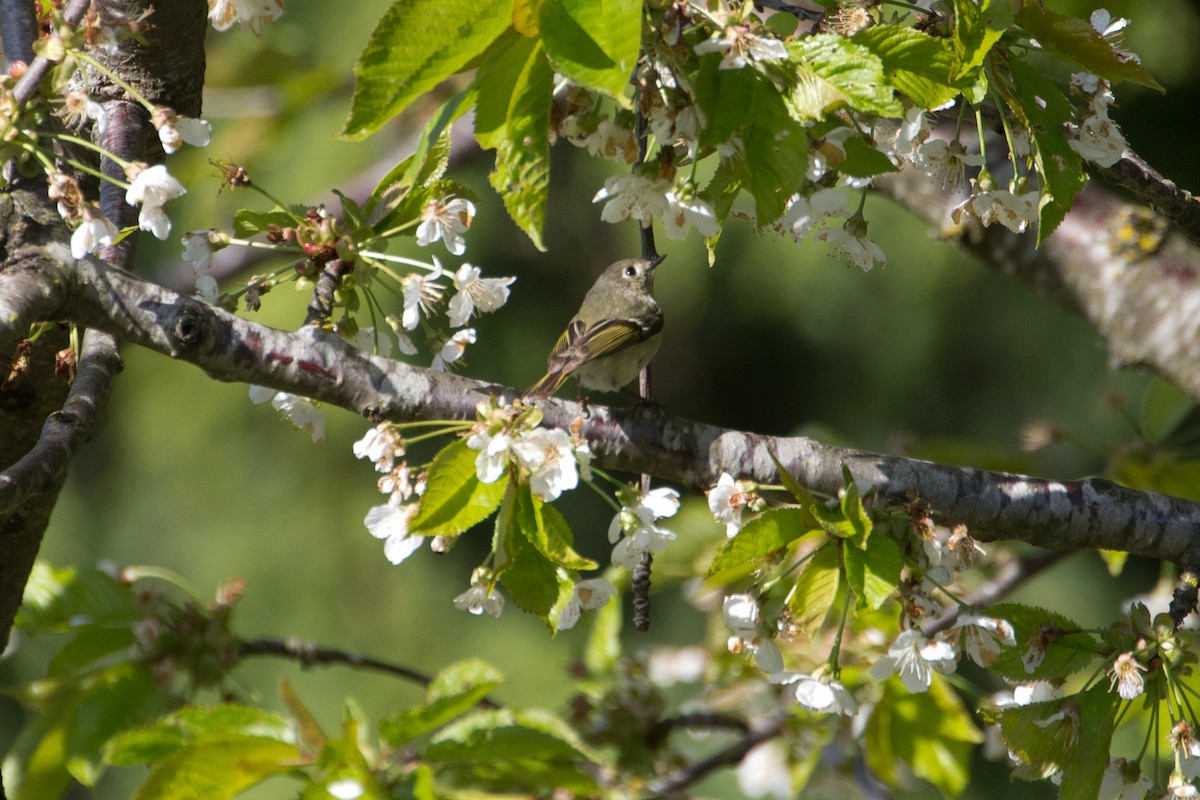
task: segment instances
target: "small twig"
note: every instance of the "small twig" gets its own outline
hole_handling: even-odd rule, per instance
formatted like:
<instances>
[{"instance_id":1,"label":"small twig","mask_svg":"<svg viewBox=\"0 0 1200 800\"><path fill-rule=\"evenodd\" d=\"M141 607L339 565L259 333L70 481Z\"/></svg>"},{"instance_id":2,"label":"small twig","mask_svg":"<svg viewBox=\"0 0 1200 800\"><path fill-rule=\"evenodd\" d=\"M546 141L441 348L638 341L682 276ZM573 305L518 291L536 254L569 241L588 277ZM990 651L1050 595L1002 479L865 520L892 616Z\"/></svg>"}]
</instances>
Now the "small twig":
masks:
<instances>
[{"instance_id":1,"label":"small twig","mask_svg":"<svg viewBox=\"0 0 1200 800\"><path fill-rule=\"evenodd\" d=\"M712 712L697 712L699 713L684 714L659 720L655 723L652 736L657 737L664 737L674 730L683 728L692 729L732 729L744 734L750 731L749 725L742 719L724 714Z\"/></svg>"},{"instance_id":2,"label":"small twig","mask_svg":"<svg viewBox=\"0 0 1200 800\"><path fill-rule=\"evenodd\" d=\"M372 669L428 686L433 680L433 676L411 668L333 648L320 647L313 642L292 638L284 639L268 638L240 642L237 651L240 658L266 655L292 659L304 667L315 665L340 664L354 668ZM485 697L477 704L490 709L498 709L503 706Z\"/></svg>"},{"instance_id":3,"label":"small twig","mask_svg":"<svg viewBox=\"0 0 1200 800\"><path fill-rule=\"evenodd\" d=\"M29 0L0 0L0 28L2 28L2 45L7 64L10 68L17 60L29 64L34 58L32 45L38 36L38 29L34 3Z\"/></svg>"},{"instance_id":4,"label":"small twig","mask_svg":"<svg viewBox=\"0 0 1200 800\"><path fill-rule=\"evenodd\" d=\"M1069 551L1044 551L1023 556L1012 561L994 578L986 583L975 592L964 599L965 605L974 608L985 608L996 603L1005 596L1026 582L1073 553ZM922 626L922 631L925 636L931 636L952 626L957 619L961 607L957 605L947 610L939 619Z\"/></svg>"},{"instance_id":5,"label":"small twig","mask_svg":"<svg viewBox=\"0 0 1200 800\"><path fill-rule=\"evenodd\" d=\"M750 732L733 744L709 757L688 765L673 775L651 784L652 797L663 797L670 796L697 782L718 769L739 763L751 749L782 734L786 726L782 719L762 729Z\"/></svg>"},{"instance_id":6,"label":"small twig","mask_svg":"<svg viewBox=\"0 0 1200 800\"><path fill-rule=\"evenodd\" d=\"M13 89L15 98L20 103L27 102L36 91L42 80L57 63L41 56L33 59L24 75L17 82ZM68 24L78 24L83 18L91 4L91 0L72 0L63 13L64 19Z\"/></svg>"}]
</instances>

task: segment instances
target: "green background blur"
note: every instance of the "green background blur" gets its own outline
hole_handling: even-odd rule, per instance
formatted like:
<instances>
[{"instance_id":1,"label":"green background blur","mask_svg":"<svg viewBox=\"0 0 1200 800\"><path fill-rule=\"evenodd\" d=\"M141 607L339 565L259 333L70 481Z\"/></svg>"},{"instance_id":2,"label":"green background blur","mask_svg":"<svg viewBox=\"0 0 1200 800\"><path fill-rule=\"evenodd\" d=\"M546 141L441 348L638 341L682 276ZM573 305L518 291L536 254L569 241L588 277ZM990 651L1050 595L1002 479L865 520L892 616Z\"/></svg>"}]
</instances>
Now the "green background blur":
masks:
<instances>
[{"instance_id":1,"label":"green background blur","mask_svg":"<svg viewBox=\"0 0 1200 800\"><path fill-rule=\"evenodd\" d=\"M872 197L866 208L872 236L888 253L888 267L867 274L840 266L815 242L800 248L729 225L710 270L700 240L658 243L669 255L656 286L669 323L654 372L656 398L671 411L690 418L774 434L805 432L851 446L1063 478L1097 472L1104 461L1082 448L1059 444L1031 459L1017 451L1017 429L1032 419L1053 421L1102 452L1131 433L1106 399L1115 390L1137 404L1151 377L1108 370L1104 345L1089 327L931 239L926 229L888 201ZM560 708L569 693L563 670L578 653L588 624L554 639L510 604L500 620L472 617L451 607L487 547L482 529L440 559L425 549L399 568L389 565L361 522L368 508L380 502L371 465L353 459L350 447L368 425L347 412L329 410L326 442L317 446L266 407L250 405L246 386L215 383L192 367L130 347L100 432L78 457L43 545L42 556L53 564L151 563L179 571L206 596L232 575L249 581L236 618L242 636L296 636L430 671L470 655L492 660L510 679L495 696L506 703ZM287 14L257 40L242 32L210 33L208 118L216 130L211 148L176 155L170 167L189 187L188 197L172 203L173 235L166 244L143 238L139 246L142 269L170 279L180 273L178 234L190 229L227 225L237 204L265 207L255 195L223 192L208 159L234 160L277 196L296 203L324 199L398 146L404 126L394 124L363 144L334 139L347 112L352 63L387 1L340 3L290 1ZM471 154L453 174L481 196L465 257L491 276L516 275L511 301L500 313L475 320L480 342L468 349L466 375L522 387L541 375L545 353L597 272L610 261L638 252L635 226L602 224L590 199L617 164L592 165L562 142L555 148L544 254L536 251L510 221L486 181L491 155ZM1169 90L1165 97L1133 87L1118 87L1116 117L1133 147L1184 189L1200 190L1197 136L1200 20L1187 2L1110 3L1114 16L1133 16L1125 43ZM421 695L416 687L339 667L301 670L280 661L256 659L237 670L237 690L274 705L277 677L287 676L329 729L336 727L344 697L356 697L372 721ZM1021 594L1090 623L1106 619L1123 597L1147 590L1157 574L1152 565L1133 564L1114 590L1096 556L1082 554ZM655 642L694 643L704 638L704 621L680 599L676 580L698 548L720 535L697 502L675 526L681 540L659 560L654 629L649 636L628 634L631 649ZM581 490L561 503L582 551L605 562L608 506ZM258 319L287 329L300 325L305 298L286 288L267 296ZM34 641L0 664L0 684L32 679L45 667L46 644ZM24 718L18 706L0 698L0 750L5 750ZM96 796L127 797L137 771L107 776ZM253 791L254 798L293 797L295 784L280 779ZM440 246L402 251L459 264ZM736 792L728 773L703 786L710 793ZM1086 15L1092 5L1053 1L1055 10ZM1002 792L1010 789L1001 769L982 765Z\"/></svg>"}]
</instances>

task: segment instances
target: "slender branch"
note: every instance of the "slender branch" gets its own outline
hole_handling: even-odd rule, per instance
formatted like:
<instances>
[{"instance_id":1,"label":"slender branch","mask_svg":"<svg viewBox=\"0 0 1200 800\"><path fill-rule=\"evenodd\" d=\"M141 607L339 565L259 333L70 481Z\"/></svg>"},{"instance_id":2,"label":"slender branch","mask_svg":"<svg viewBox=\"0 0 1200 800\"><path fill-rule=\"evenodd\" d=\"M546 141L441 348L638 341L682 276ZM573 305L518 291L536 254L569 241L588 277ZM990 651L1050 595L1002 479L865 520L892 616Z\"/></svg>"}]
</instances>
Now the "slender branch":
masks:
<instances>
[{"instance_id":1,"label":"slender branch","mask_svg":"<svg viewBox=\"0 0 1200 800\"><path fill-rule=\"evenodd\" d=\"M2 28L2 47L9 67L19 60L28 64L34 59L33 43L38 37L37 19L33 0L0 0L0 28Z\"/></svg>"},{"instance_id":2,"label":"slender branch","mask_svg":"<svg viewBox=\"0 0 1200 800\"><path fill-rule=\"evenodd\" d=\"M965 605L974 608L986 608L996 603L1011 592L1072 553L1065 551L1047 551L1024 555L1008 563L999 574L965 599ZM922 631L928 638L952 626L957 620L960 607L952 606L938 619L922 626Z\"/></svg>"},{"instance_id":3,"label":"slender branch","mask_svg":"<svg viewBox=\"0 0 1200 800\"><path fill-rule=\"evenodd\" d=\"M55 65L54 61L39 56L33 59L24 75L18 80L14 87L14 95L18 102L23 103L28 101L33 96L41 82ZM63 13L64 19L68 24L78 24L83 18L91 4L91 0L72 0Z\"/></svg>"},{"instance_id":4,"label":"slender branch","mask_svg":"<svg viewBox=\"0 0 1200 800\"><path fill-rule=\"evenodd\" d=\"M322 647L313 642L292 638L266 638L239 642L236 652L240 658L259 656L275 656L295 660L302 666L341 664L349 667L375 670L427 686L435 679L432 675L404 666L334 648ZM485 697L478 704L486 708L497 709L503 706Z\"/></svg>"},{"instance_id":5,"label":"slender branch","mask_svg":"<svg viewBox=\"0 0 1200 800\"><path fill-rule=\"evenodd\" d=\"M1102 167L1089 163L1089 167L1106 182L1126 189L1177 225L1193 244L1200 245L1200 200L1190 192L1179 188L1174 182L1166 179L1134 152L1127 150L1120 160L1112 167Z\"/></svg>"},{"instance_id":6,"label":"slender branch","mask_svg":"<svg viewBox=\"0 0 1200 800\"><path fill-rule=\"evenodd\" d=\"M652 783L649 787L653 797L669 797L701 780L711 773L724 767L740 763L747 753L755 747L781 735L786 727L784 721L780 720L764 728L750 732L734 743L709 757L693 763L665 779Z\"/></svg>"}]
</instances>

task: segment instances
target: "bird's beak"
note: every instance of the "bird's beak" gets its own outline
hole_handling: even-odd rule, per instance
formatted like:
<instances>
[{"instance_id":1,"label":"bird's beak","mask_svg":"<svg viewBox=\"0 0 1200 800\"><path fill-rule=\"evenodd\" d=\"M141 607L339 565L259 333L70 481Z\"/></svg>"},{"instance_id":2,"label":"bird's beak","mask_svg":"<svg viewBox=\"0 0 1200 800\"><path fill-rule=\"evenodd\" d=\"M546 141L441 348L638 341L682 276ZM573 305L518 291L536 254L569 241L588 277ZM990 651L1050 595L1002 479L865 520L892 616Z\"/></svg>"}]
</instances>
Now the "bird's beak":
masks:
<instances>
[{"instance_id":1,"label":"bird's beak","mask_svg":"<svg viewBox=\"0 0 1200 800\"><path fill-rule=\"evenodd\" d=\"M649 261L649 269L653 270L661 263L666 259L666 255L658 255Z\"/></svg>"}]
</instances>

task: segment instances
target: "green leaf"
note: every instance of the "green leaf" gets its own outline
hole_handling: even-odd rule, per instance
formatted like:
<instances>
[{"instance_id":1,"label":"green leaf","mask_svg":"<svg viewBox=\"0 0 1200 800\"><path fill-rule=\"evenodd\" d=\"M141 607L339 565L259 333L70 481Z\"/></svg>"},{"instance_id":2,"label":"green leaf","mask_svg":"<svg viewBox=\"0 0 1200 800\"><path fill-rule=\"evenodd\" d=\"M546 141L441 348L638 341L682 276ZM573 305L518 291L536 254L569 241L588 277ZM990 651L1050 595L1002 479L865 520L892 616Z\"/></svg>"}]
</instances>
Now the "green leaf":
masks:
<instances>
[{"instance_id":1,"label":"green leaf","mask_svg":"<svg viewBox=\"0 0 1200 800\"><path fill-rule=\"evenodd\" d=\"M742 130L747 169L745 187L755 199L755 215L759 225L766 225L780 217L792 193L804 182L807 166L808 138L802 125L792 118L776 89L768 83L760 82L755 93L748 119L754 121Z\"/></svg>"},{"instance_id":2,"label":"green leaf","mask_svg":"<svg viewBox=\"0 0 1200 800\"><path fill-rule=\"evenodd\" d=\"M617 666L622 653L621 638L624 611L618 595L617 601L607 603L591 615L592 624L583 653L583 660L590 675L595 676L611 675Z\"/></svg>"},{"instance_id":3,"label":"green leaf","mask_svg":"<svg viewBox=\"0 0 1200 800\"><path fill-rule=\"evenodd\" d=\"M267 231L273 226L281 228L291 228L296 226L296 221L288 212L279 210L270 212L264 212L248 209L238 209L234 215L233 227L235 236L242 238L249 238Z\"/></svg>"},{"instance_id":4,"label":"green leaf","mask_svg":"<svg viewBox=\"0 0 1200 800\"><path fill-rule=\"evenodd\" d=\"M189 706L159 719L151 725L127 732L109 742L105 750L105 759L111 764L121 766L157 762L194 744L211 740L224 742L231 734L267 738L286 744L292 736L290 724L283 717L257 708L230 703L211 707Z\"/></svg>"},{"instance_id":5,"label":"green leaf","mask_svg":"<svg viewBox=\"0 0 1200 800\"><path fill-rule=\"evenodd\" d=\"M553 73L539 41L535 39L518 38L478 77L479 109L476 119L476 137L482 146L496 149L495 168L489 177L492 186L503 199L510 215L540 250L545 250L541 237L549 179L549 131Z\"/></svg>"},{"instance_id":6,"label":"green leaf","mask_svg":"<svg viewBox=\"0 0 1200 800\"><path fill-rule=\"evenodd\" d=\"M1038 244L1049 236L1069 211L1075 196L1087 181L1079 155L1071 149L1063 133L1063 126L1074 118L1073 106L1056 86L1037 69L1019 61L1009 61L1014 86L1010 93L1001 81L996 83L1010 108L1028 129L1036 145L1035 158L1038 170L1044 179L1039 217Z\"/></svg>"},{"instance_id":7,"label":"green leaf","mask_svg":"<svg viewBox=\"0 0 1200 800\"><path fill-rule=\"evenodd\" d=\"M588 749L569 726L547 711L478 711L441 731L425 751L425 761L439 765L438 774L458 774L478 785L507 793L529 793L530 789L559 789L582 795L595 795L599 790L586 766L600 764L599 757Z\"/></svg>"},{"instance_id":8,"label":"green leaf","mask_svg":"<svg viewBox=\"0 0 1200 800\"><path fill-rule=\"evenodd\" d=\"M841 494L839 505L843 515L853 531L856 546L862 547L871 533L873 526L872 520L863 505L861 495L852 474L844 464L842 470L845 489Z\"/></svg>"},{"instance_id":9,"label":"green leaf","mask_svg":"<svg viewBox=\"0 0 1200 800\"><path fill-rule=\"evenodd\" d=\"M542 619L553 632L555 626L550 613L558 602L561 591L558 570L554 564L537 550L530 538L536 534L538 524L532 496L527 484L516 484L505 493L496 522L493 569L519 608Z\"/></svg>"},{"instance_id":10,"label":"green leaf","mask_svg":"<svg viewBox=\"0 0 1200 800\"><path fill-rule=\"evenodd\" d=\"M302 758L296 745L265 737L231 734L223 737L213 737L185 747L154 765L146 779L134 794L134 800L226 800L269 777L290 772Z\"/></svg>"},{"instance_id":11,"label":"green leaf","mask_svg":"<svg viewBox=\"0 0 1200 800\"><path fill-rule=\"evenodd\" d=\"M797 66L796 82L787 99L797 115L804 120L823 120L828 113L844 105L864 112L893 117L903 116L904 111L886 78L881 60L868 48L832 34L815 34L788 42L789 59Z\"/></svg>"},{"instance_id":12,"label":"green leaf","mask_svg":"<svg viewBox=\"0 0 1200 800\"><path fill-rule=\"evenodd\" d=\"M1063 776L1059 797L1074 800L1092 800L1097 797L1101 780L1108 763L1115 716L1120 698L1100 680L1085 692L1061 699L1002 709L994 716L1000 725L1005 742L1024 764L1024 769L1032 779L1062 770Z\"/></svg>"},{"instance_id":13,"label":"green leaf","mask_svg":"<svg viewBox=\"0 0 1200 800\"><path fill-rule=\"evenodd\" d=\"M858 136L853 136L844 141L845 157L843 162L837 165L838 172L853 177L870 177L881 174L898 171L898 169L885 154Z\"/></svg>"},{"instance_id":14,"label":"green leaf","mask_svg":"<svg viewBox=\"0 0 1200 800\"><path fill-rule=\"evenodd\" d=\"M1004 619L1013 626L1016 647L1004 647L990 669L1012 681L1054 680L1064 678L1089 666L1097 652L1098 644L1091 636L1079 632L1079 626L1064 616L1036 607L1010 603L1004 603L991 607L987 612L988 616ZM1022 660L1030 651L1030 647L1046 649L1044 659L1033 670L1027 670Z\"/></svg>"},{"instance_id":15,"label":"green leaf","mask_svg":"<svg viewBox=\"0 0 1200 800\"><path fill-rule=\"evenodd\" d=\"M1013 24L1019 3L1015 0L983 0L977 3L972 0L954 0L955 26L952 40L958 64L954 77L960 77L982 65L985 58L994 46Z\"/></svg>"},{"instance_id":16,"label":"green leaf","mask_svg":"<svg viewBox=\"0 0 1200 800\"><path fill-rule=\"evenodd\" d=\"M429 469L426 491L420 502L420 508L408 527L412 534L453 536L460 534L488 517L499 506L509 480L507 471L499 480L489 484L482 483L476 478L475 461L478 453L461 440L450 444L438 453Z\"/></svg>"},{"instance_id":17,"label":"green leaf","mask_svg":"<svg viewBox=\"0 0 1200 800\"><path fill-rule=\"evenodd\" d=\"M380 735L391 747L399 747L422 735L442 726L471 709L504 681L503 675L486 663L478 660L469 660L454 664L442 670L430 685L426 704L392 714L380 723Z\"/></svg>"},{"instance_id":18,"label":"green leaf","mask_svg":"<svg viewBox=\"0 0 1200 800\"><path fill-rule=\"evenodd\" d=\"M138 642L130 626L110 627L90 625L78 632L51 660L46 674L53 678L65 678L93 666L94 662L111 655L127 660L132 647Z\"/></svg>"},{"instance_id":19,"label":"green leaf","mask_svg":"<svg viewBox=\"0 0 1200 800\"><path fill-rule=\"evenodd\" d=\"M956 57L948 42L899 25L883 24L864 29L853 36L852 41L867 48L881 60L888 82L922 108L933 108L943 105L956 97L965 85L959 85L954 79Z\"/></svg>"},{"instance_id":20,"label":"green leaf","mask_svg":"<svg viewBox=\"0 0 1200 800\"><path fill-rule=\"evenodd\" d=\"M936 674L928 692L911 694L895 680L881 683L883 695L868 721L864 736L863 752L874 774L893 787L899 784L896 762L907 764L914 774L937 786L947 798L960 796L969 781L971 761L975 745L983 741L983 734L974 723L970 713L940 675Z\"/></svg>"},{"instance_id":21,"label":"green leaf","mask_svg":"<svg viewBox=\"0 0 1200 800\"><path fill-rule=\"evenodd\" d=\"M765 560L779 552L806 534L813 531L813 519L805 511L797 509L779 509L765 512L745 524L735 537L727 542L719 549L708 570L707 579L710 583L729 583L748 574Z\"/></svg>"},{"instance_id":22,"label":"green leaf","mask_svg":"<svg viewBox=\"0 0 1200 800\"><path fill-rule=\"evenodd\" d=\"M597 562L579 555L573 548L573 536L567 521L557 509L530 495L536 517L537 525L530 538L539 552L556 565L573 570L593 570L598 568Z\"/></svg>"},{"instance_id":23,"label":"green leaf","mask_svg":"<svg viewBox=\"0 0 1200 800\"><path fill-rule=\"evenodd\" d=\"M768 449L768 453L777 470L777 475L784 488L806 509L814 506L817 502L808 489L799 483L786 469L775 454Z\"/></svg>"},{"instance_id":24,"label":"green leaf","mask_svg":"<svg viewBox=\"0 0 1200 800\"><path fill-rule=\"evenodd\" d=\"M509 27L512 20L512 0L479 3L468 0L397 0L380 20L355 66L356 82L349 115L342 132L343 136L358 139L366 137L402 111L415 99L445 79L461 70Z\"/></svg>"},{"instance_id":25,"label":"green leaf","mask_svg":"<svg viewBox=\"0 0 1200 800\"><path fill-rule=\"evenodd\" d=\"M72 778L88 786L93 786L103 772L102 751L110 739L158 715L176 701L155 679L146 666L124 663L88 675L84 680L53 684L53 690L45 697L40 716L24 728L6 758L5 776L7 787L15 797L59 797Z\"/></svg>"},{"instance_id":26,"label":"green leaf","mask_svg":"<svg viewBox=\"0 0 1200 800\"><path fill-rule=\"evenodd\" d=\"M126 625L141 619L144 615L135 602L131 587L117 582L109 575L95 568L71 567L56 569L39 560L34 565L24 591L22 603L14 623L30 633L62 632L77 629L82 625Z\"/></svg>"},{"instance_id":27,"label":"green leaf","mask_svg":"<svg viewBox=\"0 0 1200 800\"><path fill-rule=\"evenodd\" d=\"M899 546L893 539L885 535L869 537L865 551L848 543L843 549L843 553L847 582L858 598L858 608L879 609L893 594L899 582L902 563L902 557Z\"/></svg>"},{"instance_id":28,"label":"green leaf","mask_svg":"<svg viewBox=\"0 0 1200 800\"><path fill-rule=\"evenodd\" d=\"M757 86L766 80L751 70L722 70L719 66L721 59L720 54L710 54L701 58L699 67L693 79L693 95L707 123L699 131L699 145L703 148L711 147L730 139L746 122L751 110Z\"/></svg>"},{"instance_id":29,"label":"green leaf","mask_svg":"<svg viewBox=\"0 0 1200 800\"><path fill-rule=\"evenodd\" d=\"M1097 32L1087 20L1066 17L1039 4L1028 2L1023 4L1016 18L1018 23L1035 38L1044 49L1055 54L1086 71L1113 82L1128 80L1164 92L1164 88L1135 60L1119 55L1112 44Z\"/></svg>"},{"instance_id":30,"label":"green leaf","mask_svg":"<svg viewBox=\"0 0 1200 800\"><path fill-rule=\"evenodd\" d=\"M640 48L642 0L545 0L540 13L539 27L546 50L557 71L580 84L606 94L628 109L632 105L624 90L632 76Z\"/></svg>"},{"instance_id":31,"label":"green leaf","mask_svg":"<svg viewBox=\"0 0 1200 800\"><path fill-rule=\"evenodd\" d=\"M838 545L832 543L824 545L809 559L797 580L788 602L794 621L800 630L811 635L820 628L837 598L840 570Z\"/></svg>"}]
</instances>

